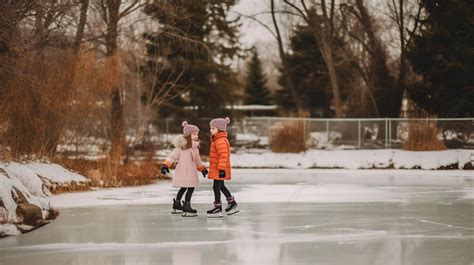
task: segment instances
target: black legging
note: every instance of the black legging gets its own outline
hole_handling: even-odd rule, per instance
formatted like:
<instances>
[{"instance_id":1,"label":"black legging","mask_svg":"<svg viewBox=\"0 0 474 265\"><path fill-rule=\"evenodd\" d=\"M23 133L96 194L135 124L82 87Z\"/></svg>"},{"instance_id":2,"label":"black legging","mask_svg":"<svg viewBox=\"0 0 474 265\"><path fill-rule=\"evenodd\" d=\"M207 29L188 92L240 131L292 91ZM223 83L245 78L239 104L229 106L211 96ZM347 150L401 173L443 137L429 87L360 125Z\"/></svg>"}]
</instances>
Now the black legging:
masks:
<instances>
[{"instance_id":1,"label":"black legging","mask_svg":"<svg viewBox=\"0 0 474 265\"><path fill-rule=\"evenodd\" d=\"M213 189L215 198L215 202L220 202L221 200L221 196L220 192L222 191L226 197L227 198L231 197L232 196L230 192L226 187L224 183L224 180L214 180L213 185Z\"/></svg>"},{"instance_id":2,"label":"black legging","mask_svg":"<svg viewBox=\"0 0 474 265\"><path fill-rule=\"evenodd\" d=\"M185 202L190 202L191 200L192 195L194 191L194 188L192 187L189 188L183 187L178 191L176 199L177 201L181 201L181 199L186 191Z\"/></svg>"}]
</instances>

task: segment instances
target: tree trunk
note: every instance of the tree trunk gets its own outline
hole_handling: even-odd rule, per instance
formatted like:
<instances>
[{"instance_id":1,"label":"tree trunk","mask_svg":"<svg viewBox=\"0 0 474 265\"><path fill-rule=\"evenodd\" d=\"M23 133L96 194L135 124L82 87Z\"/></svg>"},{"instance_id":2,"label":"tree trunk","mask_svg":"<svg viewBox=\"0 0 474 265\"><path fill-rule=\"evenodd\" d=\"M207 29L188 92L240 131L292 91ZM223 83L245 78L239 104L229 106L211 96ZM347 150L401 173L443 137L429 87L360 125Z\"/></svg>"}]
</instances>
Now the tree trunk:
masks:
<instances>
[{"instance_id":1,"label":"tree trunk","mask_svg":"<svg viewBox=\"0 0 474 265\"><path fill-rule=\"evenodd\" d=\"M341 98L338 77L333 56L333 51L331 47L330 49L330 44L326 43L328 41L320 40L323 42L321 51L322 51L324 55L323 57L325 62L328 69L330 80L333 96L334 105L335 109L335 115L337 119L343 117L342 101Z\"/></svg>"},{"instance_id":2,"label":"tree trunk","mask_svg":"<svg viewBox=\"0 0 474 265\"><path fill-rule=\"evenodd\" d=\"M43 8L44 1L39 1L35 8L35 26L34 33L35 45L38 47L42 45L44 40L44 25L43 21L44 15L44 6Z\"/></svg>"},{"instance_id":3,"label":"tree trunk","mask_svg":"<svg viewBox=\"0 0 474 265\"><path fill-rule=\"evenodd\" d=\"M285 80L291 95L295 103L299 115L303 115L306 111L301 98L295 86L293 79L289 70L289 67L285 51L284 50L282 39L277 22L275 15L274 0L271 0L271 12L273 23L275 28L277 41L278 45L279 54L281 59L284 72Z\"/></svg>"},{"instance_id":4,"label":"tree trunk","mask_svg":"<svg viewBox=\"0 0 474 265\"><path fill-rule=\"evenodd\" d=\"M372 79L370 84L368 84L374 92L377 104L378 104L379 116L386 117L399 117L402 98L403 93L399 86L396 85L394 78L390 75L390 71L388 67L387 56L380 39L376 36L372 20L364 3L363 0L356 0L356 6L360 16L358 16L361 24L363 25L369 41L368 46L372 48L369 51L371 59L370 68Z\"/></svg>"},{"instance_id":5,"label":"tree trunk","mask_svg":"<svg viewBox=\"0 0 474 265\"><path fill-rule=\"evenodd\" d=\"M123 107L120 87L114 86L111 92L111 132L111 154L113 161L119 161L123 153L125 145L124 118ZM117 54L118 43L118 24L120 17L120 7L121 1L113 0L107 0L108 10L108 22L106 36L106 55L115 62Z\"/></svg>"},{"instance_id":6,"label":"tree trunk","mask_svg":"<svg viewBox=\"0 0 474 265\"><path fill-rule=\"evenodd\" d=\"M89 0L81 0L80 17L78 26L76 34L74 46L74 51L76 55L79 51L80 47L83 37L86 21L87 19L87 13L89 4Z\"/></svg>"},{"instance_id":7,"label":"tree trunk","mask_svg":"<svg viewBox=\"0 0 474 265\"><path fill-rule=\"evenodd\" d=\"M334 15L335 1L331 1L329 15L326 9L326 4L325 0L322 0L320 6L323 15L319 15L316 10L310 9L307 6L304 0L301 0L301 2L303 9L296 6L296 5L285 0L284 2L297 11L303 17L310 27L312 29L314 37L316 38L317 44L322 56L329 73L333 99L333 103L335 110L335 117L343 117L344 114L343 109L337 72L333 55L333 41L334 21L333 17ZM312 7L318 6L317 4Z\"/></svg>"},{"instance_id":8,"label":"tree trunk","mask_svg":"<svg viewBox=\"0 0 474 265\"><path fill-rule=\"evenodd\" d=\"M344 116L342 105L342 101L341 97L337 71L335 65L333 54L333 50L332 46L331 39L326 36L324 30L318 25L319 21L317 21L311 16L313 15L308 14L308 22L313 31L313 34L318 44L318 48L320 49L321 53L329 74L335 111L335 117L339 118Z\"/></svg>"},{"instance_id":9,"label":"tree trunk","mask_svg":"<svg viewBox=\"0 0 474 265\"><path fill-rule=\"evenodd\" d=\"M399 0L399 24L400 46L401 44L400 50L400 54L399 73L397 83L397 90L401 92L402 96L405 91L405 81L407 68L406 61L406 47L404 29L404 10L403 8L404 4L404 0Z\"/></svg>"}]
</instances>

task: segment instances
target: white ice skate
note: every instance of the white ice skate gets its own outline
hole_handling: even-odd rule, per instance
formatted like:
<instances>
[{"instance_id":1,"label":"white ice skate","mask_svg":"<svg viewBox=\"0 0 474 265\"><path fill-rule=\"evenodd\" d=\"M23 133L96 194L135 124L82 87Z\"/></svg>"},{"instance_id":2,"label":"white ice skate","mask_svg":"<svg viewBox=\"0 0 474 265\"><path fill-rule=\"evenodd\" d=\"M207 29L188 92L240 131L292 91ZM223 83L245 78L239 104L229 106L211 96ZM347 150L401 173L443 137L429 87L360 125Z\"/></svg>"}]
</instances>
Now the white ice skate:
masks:
<instances>
[{"instance_id":1,"label":"white ice skate","mask_svg":"<svg viewBox=\"0 0 474 265\"><path fill-rule=\"evenodd\" d=\"M172 214L174 215L183 214L183 211L177 209L173 209L171 213Z\"/></svg>"},{"instance_id":2,"label":"white ice skate","mask_svg":"<svg viewBox=\"0 0 474 265\"><path fill-rule=\"evenodd\" d=\"M225 210L225 211L227 214L228 215L233 215L239 212L239 210L237 206L237 204L233 196L227 198L228 205L227 206Z\"/></svg>"},{"instance_id":3,"label":"white ice skate","mask_svg":"<svg viewBox=\"0 0 474 265\"><path fill-rule=\"evenodd\" d=\"M236 207L231 208L233 209L228 210L226 209L227 216L228 215L233 215L238 213L241 211Z\"/></svg>"},{"instance_id":4,"label":"white ice skate","mask_svg":"<svg viewBox=\"0 0 474 265\"><path fill-rule=\"evenodd\" d=\"M207 212L207 217L210 218L221 218L223 217L222 208L222 204L220 203L216 203L215 201L214 206L214 208L208 211Z\"/></svg>"},{"instance_id":5,"label":"white ice skate","mask_svg":"<svg viewBox=\"0 0 474 265\"><path fill-rule=\"evenodd\" d=\"M196 217L198 216L197 213L183 212L182 215L182 217Z\"/></svg>"}]
</instances>

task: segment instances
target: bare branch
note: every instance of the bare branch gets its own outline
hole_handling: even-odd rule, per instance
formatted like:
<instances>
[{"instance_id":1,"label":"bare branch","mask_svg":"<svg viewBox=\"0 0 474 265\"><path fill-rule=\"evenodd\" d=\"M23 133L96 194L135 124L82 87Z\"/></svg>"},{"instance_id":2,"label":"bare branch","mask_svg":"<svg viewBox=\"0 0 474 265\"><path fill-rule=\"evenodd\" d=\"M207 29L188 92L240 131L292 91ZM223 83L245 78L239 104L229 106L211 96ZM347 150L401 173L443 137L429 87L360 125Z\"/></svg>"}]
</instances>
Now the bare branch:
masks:
<instances>
[{"instance_id":1,"label":"bare branch","mask_svg":"<svg viewBox=\"0 0 474 265\"><path fill-rule=\"evenodd\" d=\"M263 27L275 38L277 38L277 36L272 30L269 26L264 23L256 18L254 15L246 15L239 12L231 11L233 13L237 14L242 17L250 19L256 22Z\"/></svg>"},{"instance_id":2,"label":"bare branch","mask_svg":"<svg viewBox=\"0 0 474 265\"><path fill-rule=\"evenodd\" d=\"M308 24L310 23L309 19L303 10L302 10L294 4L288 1L289 0L284 0L283 2L291 7L297 11L300 15Z\"/></svg>"},{"instance_id":3,"label":"bare branch","mask_svg":"<svg viewBox=\"0 0 474 265\"><path fill-rule=\"evenodd\" d=\"M406 39L406 44L407 46L410 45L414 35L415 35L415 33L418 28L420 21L421 12L423 8L422 4L420 3L419 2L417 13L415 19L415 23L412 30L408 30L408 33L409 37L407 41Z\"/></svg>"}]
</instances>

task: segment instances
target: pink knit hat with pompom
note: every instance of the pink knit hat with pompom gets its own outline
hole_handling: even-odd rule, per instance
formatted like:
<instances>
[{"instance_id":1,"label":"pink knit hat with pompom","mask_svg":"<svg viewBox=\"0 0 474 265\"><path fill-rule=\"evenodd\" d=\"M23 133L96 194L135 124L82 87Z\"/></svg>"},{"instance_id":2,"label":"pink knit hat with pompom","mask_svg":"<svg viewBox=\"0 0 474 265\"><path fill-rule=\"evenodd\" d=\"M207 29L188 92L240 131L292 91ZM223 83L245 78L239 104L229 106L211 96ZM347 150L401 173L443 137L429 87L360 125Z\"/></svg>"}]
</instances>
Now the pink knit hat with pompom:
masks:
<instances>
[{"instance_id":1,"label":"pink knit hat with pompom","mask_svg":"<svg viewBox=\"0 0 474 265\"><path fill-rule=\"evenodd\" d=\"M199 128L197 126L190 124L189 125L187 121L183 121L182 124L183 129L183 133L184 137L187 137L191 135L192 133L199 132Z\"/></svg>"},{"instance_id":2,"label":"pink knit hat with pompom","mask_svg":"<svg viewBox=\"0 0 474 265\"><path fill-rule=\"evenodd\" d=\"M231 123L230 122L230 118L228 117L224 118L217 118L210 121L210 125L217 128L218 130L222 131L226 131L227 127L227 124Z\"/></svg>"}]
</instances>

